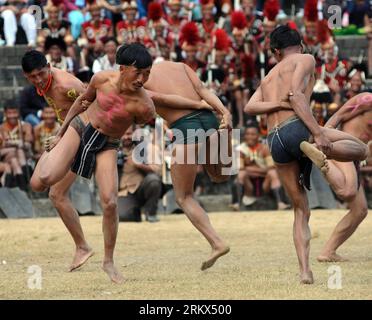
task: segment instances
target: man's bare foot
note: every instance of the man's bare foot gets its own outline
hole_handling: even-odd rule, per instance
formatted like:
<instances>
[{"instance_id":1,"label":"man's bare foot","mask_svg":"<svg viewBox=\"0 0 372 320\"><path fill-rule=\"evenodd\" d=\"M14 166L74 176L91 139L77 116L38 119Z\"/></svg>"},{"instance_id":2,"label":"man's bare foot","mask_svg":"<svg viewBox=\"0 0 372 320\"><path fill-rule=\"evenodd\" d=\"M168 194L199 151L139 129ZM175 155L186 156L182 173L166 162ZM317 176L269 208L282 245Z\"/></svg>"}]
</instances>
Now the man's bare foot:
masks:
<instances>
[{"instance_id":1,"label":"man's bare foot","mask_svg":"<svg viewBox=\"0 0 372 320\"><path fill-rule=\"evenodd\" d=\"M113 282L118 284L122 283L124 279L120 272L115 267L113 262L104 262L102 267L103 269L107 274L111 280Z\"/></svg>"},{"instance_id":2,"label":"man's bare foot","mask_svg":"<svg viewBox=\"0 0 372 320\"><path fill-rule=\"evenodd\" d=\"M307 271L309 272L302 272L300 276L300 283L303 284L313 284L314 282L312 271Z\"/></svg>"},{"instance_id":3,"label":"man's bare foot","mask_svg":"<svg viewBox=\"0 0 372 320\"><path fill-rule=\"evenodd\" d=\"M90 257L94 255L94 254L93 250L89 247L85 248L77 248L74 256L73 261L70 267L69 268L69 272L70 272L77 269L83 265Z\"/></svg>"},{"instance_id":4,"label":"man's bare foot","mask_svg":"<svg viewBox=\"0 0 372 320\"><path fill-rule=\"evenodd\" d=\"M316 148L316 146L306 141L302 141L300 145L300 148L303 153L320 169L321 169L323 173L325 173L324 171L328 165L326 160L326 156L323 152Z\"/></svg>"},{"instance_id":5,"label":"man's bare foot","mask_svg":"<svg viewBox=\"0 0 372 320\"><path fill-rule=\"evenodd\" d=\"M341 256L335 253L331 253L329 254L320 254L317 258L318 262L322 262L320 263L327 262L345 262L349 261L348 259L344 258Z\"/></svg>"},{"instance_id":6,"label":"man's bare foot","mask_svg":"<svg viewBox=\"0 0 372 320\"><path fill-rule=\"evenodd\" d=\"M211 256L207 260L202 263L201 270L203 271L213 266L215 262L216 262L218 258L226 254L230 251L230 248L227 246L222 246L221 248L217 249L213 249Z\"/></svg>"}]
</instances>

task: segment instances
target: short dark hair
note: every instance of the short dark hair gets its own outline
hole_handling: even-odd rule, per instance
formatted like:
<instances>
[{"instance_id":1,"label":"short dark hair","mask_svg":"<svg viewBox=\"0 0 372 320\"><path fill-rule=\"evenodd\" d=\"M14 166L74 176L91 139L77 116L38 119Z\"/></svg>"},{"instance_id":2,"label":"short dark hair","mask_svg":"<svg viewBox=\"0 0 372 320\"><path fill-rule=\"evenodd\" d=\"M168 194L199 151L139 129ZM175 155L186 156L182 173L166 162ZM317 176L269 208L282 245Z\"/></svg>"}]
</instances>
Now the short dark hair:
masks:
<instances>
[{"instance_id":1,"label":"short dark hair","mask_svg":"<svg viewBox=\"0 0 372 320\"><path fill-rule=\"evenodd\" d=\"M260 132L259 125L256 121L249 121L246 125L245 131L247 131L247 130L252 128L256 129L258 133Z\"/></svg>"},{"instance_id":2,"label":"short dark hair","mask_svg":"<svg viewBox=\"0 0 372 320\"><path fill-rule=\"evenodd\" d=\"M16 100L17 99L7 99L4 104L4 111L11 109L15 109L19 111L19 106Z\"/></svg>"},{"instance_id":3,"label":"short dark hair","mask_svg":"<svg viewBox=\"0 0 372 320\"><path fill-rule=\"evenodd\" d=\"M153 64L152 58L150 54L145 46L139 43L134 43L130 44L125 44L121 46L118 50L116 54L116 62L118 65L133 66L139 69L144 69L149 67Z\"/></svg>"},{"instance_id":4,"label":"short dark hair","mask_svg":"<svg viewBox=\"0 0 372 320\"><path fill-rule=\"evenodd\" d=\"M114 37L108 37L104 39L103 42L104 45L108 43L109 42L114 42L116 45L117 47L119 44L116 38Z\"/></svg>"},{"instance_id":5,"label":"short dark hair","mask_svg":"<svg viewBox=\"0 0 372 320\"><path fill-rule=\"evenodd\" d=\"M283 26L279 26L275 29L274 29L270 35L270 47L272 52L274 52L276 48L277 49L279 50L284 49L288 47L301 45L301 40L302 42L301 36L297 30L295 30L291 29L288 25L281 25Z\"/></svg>"},{"instance_id":6,"label":"short dark hair","mask_svg":"<svg viewBox=\"0 0 372 320\"><path fill-rule=\"evenodd\" d=\"M24 72L29 73L36 69L39 70L45 67L48 63L43 53L40 52L36 50L31 50L27 52L26 52L22 59L22 68Z\"/></svg>"}]
</instances>

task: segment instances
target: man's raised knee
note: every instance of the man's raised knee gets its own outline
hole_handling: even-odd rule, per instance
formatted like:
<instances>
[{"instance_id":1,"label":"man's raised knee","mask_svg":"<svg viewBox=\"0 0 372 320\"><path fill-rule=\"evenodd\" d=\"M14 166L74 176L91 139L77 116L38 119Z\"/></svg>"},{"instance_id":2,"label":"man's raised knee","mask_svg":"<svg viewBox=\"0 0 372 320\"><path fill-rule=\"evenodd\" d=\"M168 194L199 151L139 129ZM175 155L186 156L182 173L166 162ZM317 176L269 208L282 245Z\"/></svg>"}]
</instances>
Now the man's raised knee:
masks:
<instances>
[{"instance_id":1,"label":"man's raised knee","mask_svg":"<svg viewBox=\"0 0 372 320\"><path fill-rule=\"evenodd\" d=\"M351 188L344 188L342 189L337 191L337 196L342 200L346 202L349 202L353 200L357 193L357 190L355 190Z\"/></svg>"}]
</instances>

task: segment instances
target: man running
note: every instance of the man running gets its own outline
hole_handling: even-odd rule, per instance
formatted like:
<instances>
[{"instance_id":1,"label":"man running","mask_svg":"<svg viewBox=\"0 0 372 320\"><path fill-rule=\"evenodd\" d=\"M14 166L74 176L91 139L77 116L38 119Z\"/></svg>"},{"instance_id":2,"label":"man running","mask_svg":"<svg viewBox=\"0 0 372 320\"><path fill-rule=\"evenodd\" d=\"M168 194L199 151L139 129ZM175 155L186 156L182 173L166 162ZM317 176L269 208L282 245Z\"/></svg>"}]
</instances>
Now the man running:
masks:
<instances>
[{"instance_id":1,"label":"man running","mask_svg":"<svg viewBox=\"0 0 372 320\"><path fill-rule=\"evenodd\" d=\"M340 161L364 160L368 154L367 146L358 139L346 133L328 128L321 128L314 118L310 109L309 103L314 84L315 61L313 56L306 54L302 54L301 38L298 32L286 26L279 26L271 33L270 40L271 49L278 63L262 81L260 86L245 107L245 111L251 115L256 114L268 113L267 122L269 131L268 142L271 153L286 191L292 202L295 215L293 233L294 241L300 267L300 281L304 284L312 284L314 280L309 264L310 241L311 235L309 227L310 212L304 187L309 188L311 165L310 159L317 167L326 169L326 157ZM283 109L283 101L289 100L290 108ZM315 146L309 143L311 139L315 142ZM303 157L304 152L309 158Z\"/></svg>"},{"instance_id":2,"label":"man running","mask_svg":"<svg viewBox=\"0 0 372 320\"><path fill-rule=\"evenodd\" d=\"M341 220L337 225L332 233L330 238L326 243L317 259L320 262L337 262L348 261L336 253L336 251L355 231L360 224L368 214L368 207L365 195L364 187L360 184L359 162L341 162L333 160L329 160L324 175L339 198L347 204L349 211ZM372 131L371 127L372 113L372 93L362 93L357 95L345 103L326 123L324 127L333 128L337 128L358 138L365 143L367 143L372 140Z\"/></svg>"}]
</instances>

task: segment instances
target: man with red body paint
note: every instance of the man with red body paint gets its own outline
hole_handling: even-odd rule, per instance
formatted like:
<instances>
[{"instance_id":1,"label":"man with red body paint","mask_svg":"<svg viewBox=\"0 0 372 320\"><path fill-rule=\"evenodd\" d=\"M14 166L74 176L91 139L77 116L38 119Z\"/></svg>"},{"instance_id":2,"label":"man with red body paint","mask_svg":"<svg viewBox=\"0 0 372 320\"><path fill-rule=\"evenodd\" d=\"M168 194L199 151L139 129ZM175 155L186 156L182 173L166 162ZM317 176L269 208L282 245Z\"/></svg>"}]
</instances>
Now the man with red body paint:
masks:
<instances>
[{"instance_id":1,"label":"man with red body paint","mask_svg":"<svg viewBox=\"0 0 372 320\"><path fill-rule=\"evenodd\" d=\"M153 102L162 104L172 108L187 108L194 109L207 108L206 104L199 101L194 101L177 96L160 94L151 92L151 98L143 87L149 76L152 64L152 59L144 46L135 43L119 47L116 58L117 62L120 66L120 71L101 71L94 75L86 91L77 98L69 110L61 128L55 139L49 145L50 152L43 154L39 161L39 175L33 180L33 188L41 190L58 182L70 171L89 179L94 172L98 187L103 211L104 256L103 269L114 283L122 282L122 276L115 266L113 257L118 229L117 199L118 191L117 150L119 146L120 139L128 128L135 123L145 123L155 117L155 110Z\"/></svg>"}]
</instances>

